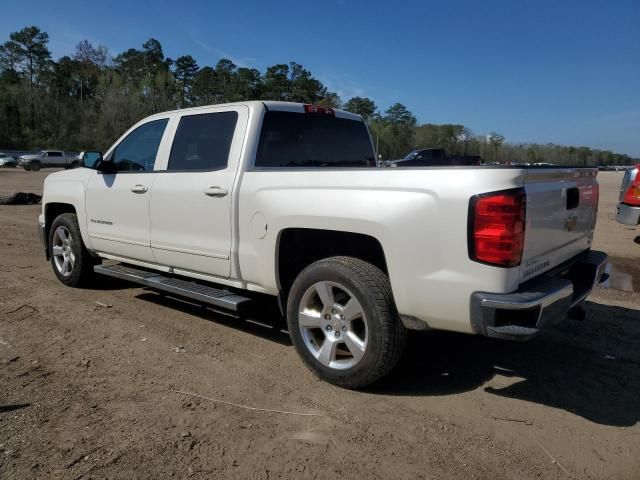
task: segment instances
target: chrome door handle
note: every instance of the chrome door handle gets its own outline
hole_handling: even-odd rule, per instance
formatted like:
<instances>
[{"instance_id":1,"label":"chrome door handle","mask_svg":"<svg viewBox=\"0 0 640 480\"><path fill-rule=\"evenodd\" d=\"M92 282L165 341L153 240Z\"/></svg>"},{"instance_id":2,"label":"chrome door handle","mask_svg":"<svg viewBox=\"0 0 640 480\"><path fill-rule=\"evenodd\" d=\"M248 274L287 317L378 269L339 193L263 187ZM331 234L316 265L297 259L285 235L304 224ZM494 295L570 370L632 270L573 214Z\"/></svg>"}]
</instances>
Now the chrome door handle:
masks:
<instances>
[{"instance_id":1,"label":"chrome door handle","mask_svg":"<svg viewBox=\"0 0 640 480\"><path fill-rule=\"evenodd\" d=\"M207 188L204 191L205 195L211 196L214 197L223 197L227 195L228 194L228 190L224 188L212 186Z\"/></svg>"},{"instance_id":2,"label":"chrome door handle","mask_svg":"<svg viewBox=\"0 0 640 480\"><path fill-rule=\"evenodd\" d=\"M143 185L138 184L131 187L130 190L135 193L145 193L149 190L148 189L147 187Z\"/></svg>"}]
</instances>

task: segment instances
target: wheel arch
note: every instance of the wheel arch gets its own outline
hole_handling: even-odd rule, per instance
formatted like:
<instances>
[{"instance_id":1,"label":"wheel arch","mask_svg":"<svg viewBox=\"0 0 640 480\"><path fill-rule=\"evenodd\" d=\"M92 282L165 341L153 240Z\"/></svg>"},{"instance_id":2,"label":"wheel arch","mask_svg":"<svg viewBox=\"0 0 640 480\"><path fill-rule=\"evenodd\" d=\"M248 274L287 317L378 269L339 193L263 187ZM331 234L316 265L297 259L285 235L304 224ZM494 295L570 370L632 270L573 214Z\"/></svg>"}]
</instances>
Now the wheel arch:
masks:
<instances>
[{"instance_id":1,"label":"wheel arch","mask_svg":"<svg viewBox=\"0 0 640 480\"><path fill-rule=\"evenodd\" d=\"M279 231L276 242L275 255L275 270L276 284L278 291L278 302L283 313L285 312L289 289L300 272L309 265L321 259L336 256L347 256L357 258L372 264L388 275L387 261L381 242L373 236L361 233L334 230L310 228L286 228Z\"/></svg>"},{"instance_id":2,"label":"wheel arch","mask_svg":"<svg viewBox=\"0 0 640 480\"><path fill-rule=\"evenodd\" d=\"M45 245L47 259L50 259L49 244L49 239L51 227L55 218L65 213L72 213L78 215L74 205L67 203L51 202L44 205L45 231L46 247Z\"/></svg>"}]
</instances>

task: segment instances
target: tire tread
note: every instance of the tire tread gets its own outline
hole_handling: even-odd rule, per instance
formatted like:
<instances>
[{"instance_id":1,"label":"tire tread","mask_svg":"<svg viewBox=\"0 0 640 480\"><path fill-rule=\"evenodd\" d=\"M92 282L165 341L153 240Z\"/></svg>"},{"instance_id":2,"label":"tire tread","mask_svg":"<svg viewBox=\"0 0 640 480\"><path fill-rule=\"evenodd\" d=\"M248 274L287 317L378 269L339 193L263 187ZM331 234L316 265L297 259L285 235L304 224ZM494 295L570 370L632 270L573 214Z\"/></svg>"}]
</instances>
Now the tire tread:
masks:
<instances>
[{"instance_id":1,"label":"tire tread","mask_svg":"<svg viewBox=\"0 0 640 480\"><path fill-rule=\"evenodd\" d=\"M388 276L376 266L354 257L342 256L324 258L307 267L301 274L312 268L324 267L343 272L362 286L373 302L379 316L382 330L382 340L381 351L374 366L359 376L347 377L337 376L328 380L342 387L355 389L365 387L377 381L389 373L398 362L402 356L406 342L407 330L399 319L395 305ZM308 363L307 359L303 356L305 363L316 375L320 376L318 372Z\"/></svg>"}]
</instances>

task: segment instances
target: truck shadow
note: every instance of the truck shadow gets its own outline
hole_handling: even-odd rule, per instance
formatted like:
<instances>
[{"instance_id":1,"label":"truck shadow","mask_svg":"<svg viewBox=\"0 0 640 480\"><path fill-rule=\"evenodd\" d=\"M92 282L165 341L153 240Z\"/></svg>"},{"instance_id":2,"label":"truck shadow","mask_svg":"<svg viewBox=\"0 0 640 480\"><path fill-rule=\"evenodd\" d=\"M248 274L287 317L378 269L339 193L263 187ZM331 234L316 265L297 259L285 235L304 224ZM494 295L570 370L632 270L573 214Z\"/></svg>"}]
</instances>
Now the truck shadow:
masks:
<instances>
[{"instance_id":1,"label":"truck shadow","mask_svg":"<svg viewBox=\"0 0 640 480\"><path fill-rule=\"evenodd\" d=\"M600 424L615 426L633 426L640 420L640 352L637 346L640 339L640 326L638 310L609 306L590 302L586 305L588 316L584 322L567 321L543 333L533 341L526 343L513 343L472 336L442 332L417 332L411 336L406 354L394 373L371 389L371 393L417 396L444 396L482 388L489 395L516 399L562 409ZM508 377L506 388L487 385L496 376Z\"/></svg>"},{"instance_id":2,"label":"truck shadow","mask_svg":"<svg viewBox=\"0 0 640 480\"><path fill-rule=\"evenodd\" d=\"M371 394L401 396L447 396L480 389L487 395L520 400L565 410L600 424L615 426L633 426L640 420L640 351L637 347L640 337L640 323L637 310L587 302L587 320L581 322L568 320L542 333L534 341L523 343L501 341L477 336L437 331L411 332L406 353L394 372L367 390ZM242 320L184 300L145 290L137 298L245 332L287 347L292 345L276 306L265 301L252 321ZM496 387L489 385L497 377L505 377L508 386Z\"/></svg>"},{"instance_id":3,"label":"truck shadow","mask_svg":"<svg viewBox=\"0 0 640 480\"><path fill-rule=\"evenodd\" d=\"M184 299L162 294L152 290L148 290L136 296L136 298L201 318L202 319L224 325L285 346L292 346L289 335L284 329L287 325L281 320L273 320L280 317L277 305L272 301L259 302L260 315L251 315L251 319L241 319L222 311L218 311Z\"/></svg>"}]
</instances>

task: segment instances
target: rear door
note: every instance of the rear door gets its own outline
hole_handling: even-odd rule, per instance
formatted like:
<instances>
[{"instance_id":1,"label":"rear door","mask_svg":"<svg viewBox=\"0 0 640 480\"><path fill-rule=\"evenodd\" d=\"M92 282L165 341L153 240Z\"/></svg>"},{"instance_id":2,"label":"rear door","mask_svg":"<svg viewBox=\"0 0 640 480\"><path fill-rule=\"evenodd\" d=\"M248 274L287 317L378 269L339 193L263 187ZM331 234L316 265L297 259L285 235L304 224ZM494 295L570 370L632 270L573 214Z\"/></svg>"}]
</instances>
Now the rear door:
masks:
<instances>
[{"instance_id":1,"label":"rear door","mask_svg":"<svg viewBox=\"0 0 640 480\"><path fill-rule=\"evenodd\" d=\"M597 212L599 189L596 177L598 169L576 168L562 169L532 168L527 171L525 182L526 200L526 219L524 252L520 272L520 280L524 281L556 266L591 247Z\"/></svg>"},{"instance_id":2,"label":"rear door","mask_svg":"<svg viewBox=\"0 0 640 480\"><path fill-rule=\"evenodd\" d=\"M175 125L175 131L167 165L158 175L151 191L150 221L151 225L151 247L157 262L175 269L196 272L228 278L230 274L230 262L232 235L232 213L234 193L233 189L238 171L248 118L248 108L244 106L210 108L180 115Z\"/></svg>"},{"instance_id":3,"label":"rear door","mask_svg":"<svg viewBox=\"0 0 640 480\"><path fill-rule=\"evenodd\" d=\"M47 151L47 158L46 162L49 166L56 167L64 167L66 164L66 158L63 152L59 151Z\"/></svg>"}]
</instances>

